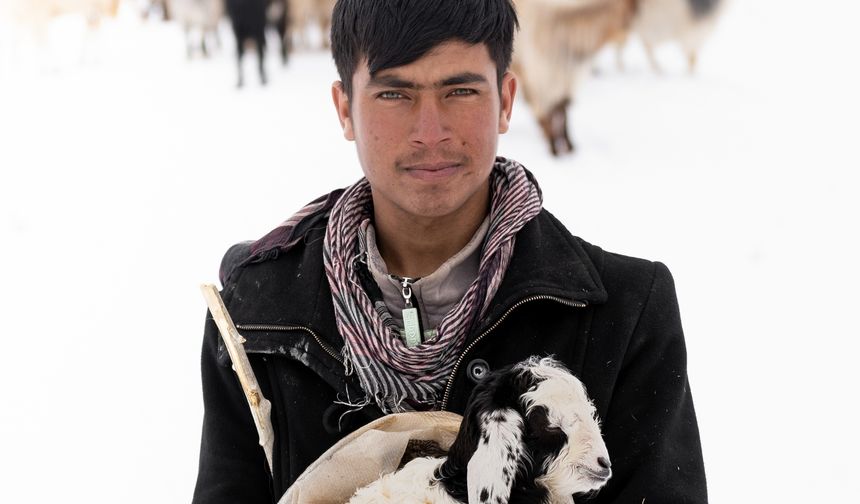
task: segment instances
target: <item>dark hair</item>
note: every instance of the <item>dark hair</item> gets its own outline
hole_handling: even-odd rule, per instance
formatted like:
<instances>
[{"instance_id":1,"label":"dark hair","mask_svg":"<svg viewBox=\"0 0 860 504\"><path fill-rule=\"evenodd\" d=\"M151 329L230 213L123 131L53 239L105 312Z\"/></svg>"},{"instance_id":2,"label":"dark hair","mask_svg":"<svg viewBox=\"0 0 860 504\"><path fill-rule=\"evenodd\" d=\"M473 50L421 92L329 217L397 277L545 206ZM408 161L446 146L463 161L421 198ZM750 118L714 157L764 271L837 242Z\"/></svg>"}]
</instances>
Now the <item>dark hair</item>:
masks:
<instances>
[{"instance_id":1,"label":"dark hair","mask_svg":"<svg viewBox=\"0 0 860 504\"><path fill-rule=\"evenodd\" d=\"M383 70L412 63L443 42L457 40L470 44L485 43L496 66L498 84L510 65L514 32L518 22L511 0L338 0L334 8L331 32L332 52L347 97L352 97L352 77L360 61L365 58L371 75Z\"/></svg>"}]
</instances>

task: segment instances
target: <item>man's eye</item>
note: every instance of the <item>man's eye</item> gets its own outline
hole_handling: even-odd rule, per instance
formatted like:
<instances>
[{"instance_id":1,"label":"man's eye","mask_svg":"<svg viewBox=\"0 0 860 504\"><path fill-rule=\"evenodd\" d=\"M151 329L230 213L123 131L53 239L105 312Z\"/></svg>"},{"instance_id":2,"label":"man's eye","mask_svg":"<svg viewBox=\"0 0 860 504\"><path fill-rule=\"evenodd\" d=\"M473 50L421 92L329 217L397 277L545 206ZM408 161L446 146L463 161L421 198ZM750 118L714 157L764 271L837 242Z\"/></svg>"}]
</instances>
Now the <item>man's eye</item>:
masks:
<instances>
[{"instance_id":1,"label":"man's eye","mask_svg":"<svg viewBox=\"0 0 860 504\"><path fill-rule=\"evenodd\" d=\"M393 91L385 91L376 96L379 96L377 97L386 100L394 100L399 99L404 97L401 93Z\"/></svg>"},{"instance_id":2,"label":"man's eye","mask_svg":"<svg viewBox=\"0 0 860 504\"><path fill-rule=\"evenodd\" d=\"M473 89L467 88L457 88L457 89L452 90L451 95L456 96L465 96L477 94L477 91Z\"/></svg>"}]
</instances>

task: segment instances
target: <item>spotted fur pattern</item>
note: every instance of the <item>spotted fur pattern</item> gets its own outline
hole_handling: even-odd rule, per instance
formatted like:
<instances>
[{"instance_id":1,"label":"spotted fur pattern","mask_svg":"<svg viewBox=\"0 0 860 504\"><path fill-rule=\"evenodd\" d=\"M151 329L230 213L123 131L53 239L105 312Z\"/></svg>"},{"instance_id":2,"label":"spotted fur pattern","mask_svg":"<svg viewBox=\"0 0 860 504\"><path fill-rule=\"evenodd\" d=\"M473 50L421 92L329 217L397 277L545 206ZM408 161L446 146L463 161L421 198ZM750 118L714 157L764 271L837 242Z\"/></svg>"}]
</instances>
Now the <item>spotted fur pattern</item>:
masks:
<instances>
[{"instance_id":1,"label":"spotted fur pattern","mask_svg":"<svg viewBox=\"0 0 860 504\"><path fill-rule=\"evenodd\" d=\"M458 435L445 458L416 458L401 469L358 491L349 502L353 504L398 502L503 504L522 502L549 504L573 504L573 495L597 491L611 476L609 456L602 438L596 413L582 383L555 360L534 358L489 374L475 389L470 397Z\"/></svg>"},{"instance_id":2,"label":"spotted fur pattern","mask_svg":"<svg viewBox=\"0 0 860 504\"><path fill-rule=\"evenodd\" d=\"M480 416L480 438L475 451L467 464L467 486L470 502L482 503L487 502L508 502L512 484L522 453L523 419L514 409L501 409L501 410L484 412Z\"/></svg>"}]
</instances>

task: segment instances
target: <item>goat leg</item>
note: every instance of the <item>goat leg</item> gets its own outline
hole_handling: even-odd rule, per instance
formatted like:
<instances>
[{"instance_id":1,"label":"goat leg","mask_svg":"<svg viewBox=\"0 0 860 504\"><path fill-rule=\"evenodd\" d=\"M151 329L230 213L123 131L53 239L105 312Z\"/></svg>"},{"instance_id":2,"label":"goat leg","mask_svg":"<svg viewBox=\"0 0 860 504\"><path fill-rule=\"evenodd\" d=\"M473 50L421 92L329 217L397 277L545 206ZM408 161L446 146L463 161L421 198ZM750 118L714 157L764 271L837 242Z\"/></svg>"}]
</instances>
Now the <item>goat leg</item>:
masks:
<instances>
[{"instance_id":1,"label":"goat leg","mask_svg":"<svg viewBox=\"0 0 860 504\"><path fill-rule=\"evenodd\" d=\"M689 50L687 55L688 65L688 71L690 75L695 75L696 71L697 63L697 52L694 50Z\"/></svg>"},{"instance_id":2,"label":"goat leg","mask_svg":"<svg viewBox=\"0 0 860 504\"><path fill-rule=\"evenodd\" d=\"M244 41L240 40L237 40L237 65L238 75L237 88L242 88L244 83L243 72L243 66L242 62L244 49Z\"/></svg>"},{"instance_id":3,"label":"goat leg","mask_svg":"<svg viewBox=\"0 0 860 504\"><path fill-rule=\"evenodd\" d=\"M652 44L648 42L643 40L643 46L644 46L649 63L654 73L660 75L664 74L662 68L658 62Z\"/></svg>"},{"instance_id":4,"label":"goat leg","mask_svg":"<svg viewBox=\"0 0 860 504\"><path fill-rule=\"evenodd\" d=\"M566 109L569 103L569 99L565 99L555 106L543 117L538 120L545 137L549 144L552 156L557 156L574 151L574 147L569 137L568 130Z\"/></svg>"},{"instance_id":5,"label":"goat leg","mask_svg":"<svg viewBox=\"0 0 860 504\"><path fill-rule=\"evenodd\" d=\"M568 127L568 123L567 108L569 104L569 100L566 100L557 106L555 111L556 117L556 124L558 125L557 136L563 143L564 149L564 153L571 153L575 151L575 147L570 138Z\"/></svg>"},{"instance_id":6,"label":"goat leg","mask_svg":"<svg viewBox=\"0 0 860 504\"><path fill-rule=\"evenodd\" d=\"M193 56L193 44L191 36L191 28L189 24L190 23L186 23L184 27L185 40L186 46L186 51L187 59L191 60Z\"/></svg>"},{"instance_id":7,"label":"goat leg","mask_svg":"<svg viewBox=\"0 0 860 504\"><path fill-rule=\"evenodd\" d=\"M257 51L259 67L260 81L262 85L267 85L267 77L265 67L265 38L261 38L257 40Z\"/></svg>"},{"instance_id":8,"label":"goat leg","mask_svg":"<svg viewBox=\"0 0 860 504\"><path fill-rule=\"evenodd\" d=\"M541 128L543 134L549 145L552 156L558 156L556 145L554 140L552 123L553 121L553 111L544 116L540 117L538 121Z\"/></svg>"},{"instance_id":9,"label":"goat leg","mask_svg":"<svg viewBox=\"0 0 860 504\"><path fill-rule=\"evenodd\" d=\"M291 37L289 27L289 22L288 13L286 12L278 19L277 26L277 32L279 37L281 60L283 65L287 65L289 57Z\"/></svg>"}]
</instances>

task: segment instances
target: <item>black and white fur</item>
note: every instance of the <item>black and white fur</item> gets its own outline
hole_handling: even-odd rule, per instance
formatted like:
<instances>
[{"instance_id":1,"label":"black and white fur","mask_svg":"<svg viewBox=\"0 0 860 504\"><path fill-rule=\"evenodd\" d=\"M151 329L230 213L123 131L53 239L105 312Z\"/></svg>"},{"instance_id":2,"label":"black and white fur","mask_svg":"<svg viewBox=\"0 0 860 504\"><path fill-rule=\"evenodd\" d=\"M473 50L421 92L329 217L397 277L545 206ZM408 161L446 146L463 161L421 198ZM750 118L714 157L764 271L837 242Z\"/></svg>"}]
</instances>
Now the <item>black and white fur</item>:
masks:
<instances>
[{"instance_id":1,"label":"black and white fur","mask_svg":"<svg viewBox=\"0 0 860 504\"><path fill-rule=\"evenodd\" d=\"M611 475L609 456L602 438L594 407L586 394L583 384L553 358L531 359L491 373L476 387L469 402L457 437L445 458L418 458L406 464L401 470L385 476L356 492L349 503L427 502L456 504L464 502L502 504L512 502L552 504L572 504L574 494L596 491L604 485Z\"/></svg>"}]
</instances>

